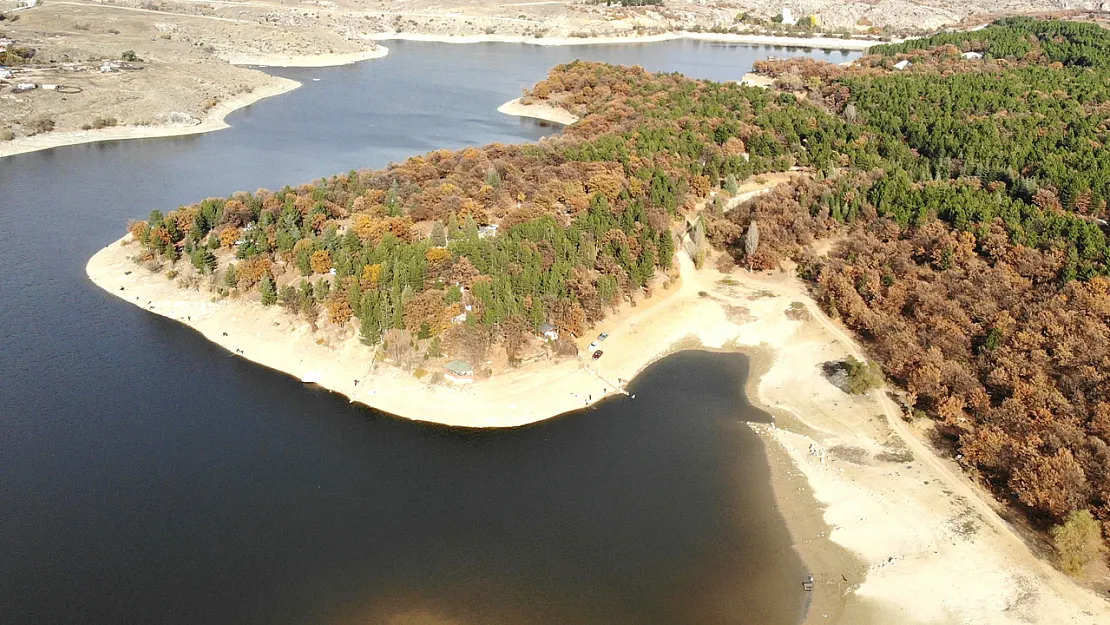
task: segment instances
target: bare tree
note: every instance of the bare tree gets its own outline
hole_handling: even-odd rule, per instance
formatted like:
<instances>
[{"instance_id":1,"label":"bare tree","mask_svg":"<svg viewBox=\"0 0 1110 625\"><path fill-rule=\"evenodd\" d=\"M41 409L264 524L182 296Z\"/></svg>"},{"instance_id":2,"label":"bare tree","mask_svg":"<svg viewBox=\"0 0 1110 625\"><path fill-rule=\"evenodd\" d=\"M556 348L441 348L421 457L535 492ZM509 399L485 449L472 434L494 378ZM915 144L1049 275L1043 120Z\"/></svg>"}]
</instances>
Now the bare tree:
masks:
<instances>
[{"instance_id":1,"label":"bare tree","mask_svg":"<svg viewBox=\"0 0 1110 625\"><path fill-rule=\"evenodd\" d=\"M690 254L695 265L699 270L704 263L707 254L708 246L704 217L700 214L694 223L691 235L692 250L690 250Z\"/></svg>"},{"instance_id":2,"label":"bare tree","mask_svg":"<svg viewBox=\"0 0 1110 625\"><path fill-rule=\"evenodd\" d=\"M760 236L758 225L754 219L750 224L745 239L745 250L749 266L749 271L752 271L752 258L758 249Z\"/></svg>"},{"instance_id":3,"label":"bare tree","mask_svg":"<svg viewBox=\"0 0 1110 625\"><path fill-rule=\"evenodd\" d=\"M857 109L855 105L851 103L846 105L843 112L844 118L850 123L855 123L858 118L858 113Z\"/></svg>"}]
</instances>

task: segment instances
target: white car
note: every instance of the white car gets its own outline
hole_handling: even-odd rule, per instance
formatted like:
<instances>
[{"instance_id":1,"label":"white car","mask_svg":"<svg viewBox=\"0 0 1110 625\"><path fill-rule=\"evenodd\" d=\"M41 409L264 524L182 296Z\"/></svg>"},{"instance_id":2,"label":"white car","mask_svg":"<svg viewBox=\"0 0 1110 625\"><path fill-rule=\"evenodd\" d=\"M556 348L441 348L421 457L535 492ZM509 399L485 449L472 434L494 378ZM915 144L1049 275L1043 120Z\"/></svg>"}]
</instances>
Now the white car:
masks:
<instances>
[{"instance_id":1,"label":"white car","mask_svg":"<svg viewBox=\"0 0 1110 625\"><path fill-rule=\"evenodd\" d=\"M590 344L588 348L589 351L592 351L599 347L600 342L595 340L595 341Z\"/></svg>"}]
</instances>

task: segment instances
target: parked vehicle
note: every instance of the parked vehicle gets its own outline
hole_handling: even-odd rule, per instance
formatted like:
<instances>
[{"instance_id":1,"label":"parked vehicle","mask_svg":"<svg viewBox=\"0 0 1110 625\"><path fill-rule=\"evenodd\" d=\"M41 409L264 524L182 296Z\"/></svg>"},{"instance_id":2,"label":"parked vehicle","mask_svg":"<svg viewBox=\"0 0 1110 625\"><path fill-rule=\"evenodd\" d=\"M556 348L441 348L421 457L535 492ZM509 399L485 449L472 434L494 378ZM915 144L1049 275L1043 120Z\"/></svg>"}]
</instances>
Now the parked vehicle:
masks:
<instances>
[{"instance_id":1,"label":"parked vehicle","mask_svg":"<svg viewBox=\"0 0 1110 625\"><path fill-rule=\"evenodd\" d=\"M603 350L598 350L593 353L592 358L592 359L596 360L600 358L603 354Z\"/></svg>"},{"instance_id":2,"label":"parked vehicle","mask_svg":"<svg viewBox=\"0 0 1110 625\"><path fill-rule=\"evenodd\" d=\"M588 350L592 351L599 347L600 343L600 342L595 340L595 341L590 344L588 348Z\"/></svg>"},{"instance_id":3,"label":"parked vehicle","mask_svg":"<svg viewBox=\"0 0 1110 625\"><path fill-rule=\"evenodd\" d=\"M608 333L601 333L597 338L597 342L600 342L605 340L609 337Z\"/></svg>"}]
</instances>

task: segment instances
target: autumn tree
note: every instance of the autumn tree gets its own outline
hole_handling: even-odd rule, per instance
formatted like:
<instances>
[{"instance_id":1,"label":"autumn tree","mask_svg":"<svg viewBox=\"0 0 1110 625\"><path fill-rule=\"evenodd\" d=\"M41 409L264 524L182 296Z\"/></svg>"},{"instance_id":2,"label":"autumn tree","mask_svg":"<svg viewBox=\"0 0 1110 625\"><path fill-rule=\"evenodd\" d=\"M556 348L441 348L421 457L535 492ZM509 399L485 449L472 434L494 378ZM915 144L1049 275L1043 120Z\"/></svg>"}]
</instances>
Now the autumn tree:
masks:
<instances>
[{"instance_id":1,"label":"autumn tree","mask_svg":"<svg viewBox=\"0 0 1110 625\"><path fill-rule=\"evenodd\" d=\"M326 250L318 250L311 255L310 261L312 272L319 274L324 274L329 272L332 267L332 262L331 253Z\"/></svg>"},{"instance_id":2,"label":"autumn tree","mask_svg":"<svg viewBox=\"0 0 1110 625\"><path fill-rule=\"evenodd\" d=\"M333 323L339 325L347 323L353 317L353 310L346 291L337 289L329 293L326 304L329 320Z\"/></svg>"},{"instance_id":3,"label":"autumn tree","mask_svg":"<svg viewBox=\"0 0 1110 625\"><path fill-rule=\"evenodd\" d=\"M1100 557L1104 551L1099 524L1088 510L1078 510L1068 515L1064 523L1054 526L1051 531L1054 546L1056 550L1058 564L1063 571L1071 575L1080 575L1087 565Z\"/></svg>"}]
</instances>

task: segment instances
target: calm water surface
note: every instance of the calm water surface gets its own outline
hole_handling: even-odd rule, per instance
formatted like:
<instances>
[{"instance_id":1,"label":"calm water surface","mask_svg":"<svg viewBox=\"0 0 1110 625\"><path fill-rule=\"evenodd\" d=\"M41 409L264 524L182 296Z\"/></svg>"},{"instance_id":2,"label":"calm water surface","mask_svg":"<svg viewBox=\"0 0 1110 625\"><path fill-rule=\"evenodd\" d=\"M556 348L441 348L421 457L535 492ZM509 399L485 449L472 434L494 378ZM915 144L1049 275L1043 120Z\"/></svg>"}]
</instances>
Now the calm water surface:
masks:
<instances>
[{"instance_id":1,"label":"calm water surface","mask_svg":"<svg viewBox=\"0 0 1110 625\"><path fill-rule=\"evenodd\" d=\"M358 167L380 166L426 150L538 139L552 129L494 112L560 62L584 57L715 79L739 79L754 59L808 52L690 42L580 48L392 42L388 58L331 69L274 70L306 86L231 115L232 129L202 136L73 146L0 160L0 608L0 620L12 623L731 623L770 624L795 622L802 610L801 567L773 505L762 446L742 421L765 419L744 402L745 362L742 357L686 352L659 362L634 383L635 400L617 397L593 409L514 431L472 432L399 421L228 355L190 330L118 300L93 286L82 271L88 256L119 236L127 220L209 196L296 183ZM815 52L814 56L842 63L855 54Z\"/></svg>"}]
</instances>

